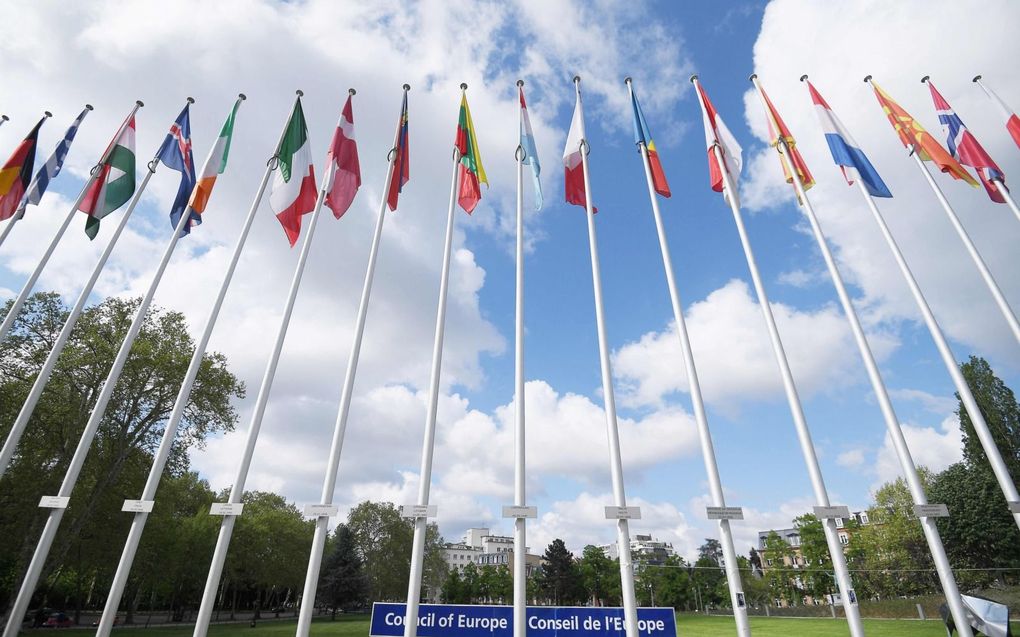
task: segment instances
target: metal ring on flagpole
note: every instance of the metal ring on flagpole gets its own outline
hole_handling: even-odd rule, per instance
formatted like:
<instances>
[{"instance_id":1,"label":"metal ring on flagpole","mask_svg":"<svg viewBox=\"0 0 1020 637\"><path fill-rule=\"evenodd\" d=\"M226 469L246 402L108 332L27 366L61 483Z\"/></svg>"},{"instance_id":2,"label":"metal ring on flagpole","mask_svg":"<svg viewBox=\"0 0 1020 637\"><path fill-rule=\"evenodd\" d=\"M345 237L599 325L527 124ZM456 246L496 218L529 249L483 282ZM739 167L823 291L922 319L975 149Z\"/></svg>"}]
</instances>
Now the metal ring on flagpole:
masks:
<instances>
[{"instance_id":1,"label":"metal ring on flagpole","mask_svg":"<svg viewBox=\"0 0 1020 637\"><path fill-rule=\"evenodd\" d=\"M271 170L276 170L279 165L279 156L274 154L267 162L267 167Z\"/></svg>"},{"instance_id":2,"label":"metal ring on flagpole","mask_svg":"<svg viewBox=\"0 0 1020 637\"><path fill-rule=\"evenodd\" d=\"M590 153L590 146L586 139L582 139L579 145L579 150L583 151L587 157Z\"/></svg>"},{"instance_id":3,"label":"metal ring on flagpole","mask_svg":"<svg viewBox=\"0 0 1020 637\"><path fill-rule=\"evenodd\" d=\"M149 162L148 162L147 166L149 170L149 172L154 174L156 171L156 167L158 164L158 159L154 158L154 159Z\"/></svg>"},{"instance_id":4,"label":"metal ring on flagpole","mask_svg":"<svg viewBox=\"0 0 1020 637\"><path fill-rule=\"evenodd\" d=\"M520 143L515 150L515 160L523 162L527 156L526 149Z\"/></svg>"},{"instance_id":5,"label":"metal ring on flagpole","mask_svg":"<svg viewBox=\"0 0 1020 637\"><path fill-rule=\"evenodd\" d=\"M101 163L97 163L91 168L89 172L90 176L96 174L96 173L101 167Z\"/></svg>"},{"instance_id":6,"label":"metal ring on flagpole","mask_svg":"<svg viewBox=\"0 0 1020 637\"><path fill-rule=\"evenodd\" d=\"M397 147L392 147L388 152L386 158L388 163L394 160L396 154L398 150Z\"/></svg>"}]
</instances>

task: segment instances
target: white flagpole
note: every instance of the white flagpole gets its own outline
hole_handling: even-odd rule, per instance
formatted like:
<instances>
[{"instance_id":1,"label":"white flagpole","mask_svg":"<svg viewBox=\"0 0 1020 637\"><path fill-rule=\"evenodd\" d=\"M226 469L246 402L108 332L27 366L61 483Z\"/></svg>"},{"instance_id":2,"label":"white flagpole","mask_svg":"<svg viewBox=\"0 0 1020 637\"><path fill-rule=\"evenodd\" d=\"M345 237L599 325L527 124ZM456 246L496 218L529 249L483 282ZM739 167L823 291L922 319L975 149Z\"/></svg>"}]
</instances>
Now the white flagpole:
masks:
<instances>
[{"instance_id":1,"label":"white flagpole","mask_svg":"<svg viewBox=\"0 0 1020 637\"><path fill-rule=\"evenodd\" d=\"M355 333L342 390L320 502L325 505L332 505L350 406L353 395L353 387L358 364L374 275L387 206L387 199L392 179L402 121L398 120L393 142L388 155L388 167L381 197L378 215L369 255L368 263L356 320ZM329 515L321 515L317 518L302 595L296 633L297 637L307 637L315 607L316 594L324 547L328 534ZM405 98L411 86L404 84L403 89ZM355 95L354 89L350 89L350 94Z\"/></svg>"},{"instance_id":2,"label":"white flagpole","mask_svg":"<svg viewBox=\"0 0 1020 637\"><path fill-rule=\"evenodd\" d=\"M11 232L16 222L20 221L24 217L28 203L26 199L28 193L32 192L38 181L38 171L37 171L23 197L15 214L0 234L0 247L4 242ZM85 104L86 111L90 111L95 110L91 104ZM58 149L60 144L64 142L63 137L58 144ZM44 169L46 165L45 162L40 169Z\"/></svg>"},{"instance_id":3,"label":"white flagpole","mask_svg":"<svg viewBox=\"0 0 1020 637\"><path fill-rule=\"evenodd\" d=\"M683 360L688 381L695 418L713 506L726 507L725 499L704 403L676 281L671 257L652 177L647 148L644 142L639 142L638 146L642 159L654 219ZM729 520L723 519L718 521L726 575L737 632L740 637L750 637L750 631L744 594ZM633 100L632 80L628 77L624 79ZM692 76L692 82L696 82L698 77Z\"/></svg>"},{"instance_id":4,"label":"white flagpole","mask_svg":"<svg viewBox=\"0 0 1020 637\"><path fill-rule=\"evenodd\" d=\"M1008 121L1014 114L999 96L982 82L982 75L977 75L971 80L978 85L993 102L1002 116Z\"/></svg>"},{"instance_id":5,"label":"white flagpole","mask_svg":"<svg viewBox=\"0 0 1020 637\"><path fill-rule=\"evenodd\" d=\"M910 154L925 178L964 245L1010 328L1016 340L1020 343L1020 323L1005 297L966 231L957 215L930 173L924 162L914 148ZM929 77L925 76L921 83L926 82Z\"/></svg>"},{"instance_id":6,"label":"white flagpole","mask_svg":"<svg viewBox=\"0 0 1020 637\"><path fill-rule=\"evenodd\" d=\"M134 198L122 218L67 319L34 383L32 388L0 451L0 478L4 474L13 456L14 452L47 381L71 332L91 293L94 285L136 204L152 173L154 165L149 165L150 170L137 190ZM106 160L107 154L103 154L98 165L93 170L70 213L69 220L73 216L99 171L98 166ZM113 139L116 140L127 123L135 113L143 104L138 100Z\"/></svg>"},{"instance_id":7,"label":"white flagpole","mask_svg":"<svg viewBox=\"0 0 1020 637\"><path fill-rule=\"evenodd\" d=\"M516 208L515 321L515 349L514 458L514 506L526 507L525 438L525 386L524 363L524 221L523 162L525 158L525 148L519 144L515 152L516 168L516 186L517 204ZM513 602L513 637L526 637L527 578L526 563L526 517L516 517L514 523ZM517 85L521 91L524 85L523 80L518 80Z\"/></svg>"},{"instance_id":8,"label":"white flagpole","mask_svg":"<svg viewBox=\"0 0 1020 637\"><path fill-rule=\"evenodd\" d=\"M997 179L999 190L1007 204L1018 220L1020 220L1020 209L1006 186L1004 181L1000 179Z\"/></svg>"},{"instance_id":9,"label":"white flagpole","mask_svg":"<svg viewBox=\"0 0 1020 637\"><path fill-rule=\"evenodd\" d=\"M574 80L578 108L581 109L580 117L582 142L581 147L582 171L585 190L585 202L595 305L596 324L598 336L600 362L610 456L611 475L615 504L619 508L627 507L624 483L621 452L610 361L610 352L606 335L599 261L587 156L590 149L586 136L580 90L580 77L575 75ZM629 522L624 516L617 520L617 538L620 561L622 598L624 607L625 630L628 637L638 637L637 606L634 584L634 570L630 548Z\"/></svg>"},{"instance_id":10,"label":"white flagpole","mask_svg":"<svg viewBox=\"0 0 1020 637\"><path fill-rule=\"evenodd\" d=\"M305 236L272 352L257 397L240 464L227 503L236 504L241 503L245 484L271 388L291 317L297 293L310 249L312 239L326 194L326 186L332 181L334 163L323 177L314 210ZM194 637L206 637L226 556L237 515L224 515L219 532L194 630ZM304 93L299 90L298 98Z\"/></svg>"},{"instance_id":11,"label":"white flagpole","mask_svg":"<svg viewBox=\"0 0 1020 637\"><path fill-rule=\"evenodd\" d=\"M75 304L68 316L30 390L0 452L0 478L5 473L44 389L79 317L82 312L107 261L153 174L159 158L155 158L148 165L148 170L145 175L95 266L89 279L81 291Z\"/></svg>"},{"instance_id":12,"label":"white flagpole","mask_svg":"<svg viewBox=\"0 0 1020 637\"><path fill-rule=\"evenodd\" d=\"M108 375L74 453L57 495L62 498L70 497L117 383L135 340L143 324L149 306L191 211L189 207L176 226L148 288L137 310ZM3 637L16 637L36 586L66 508L52 508L14 605L10 611ZM193 99L188 97L189 103L194 103ZM154 160L151 171L158 160Z\"/></svg>"},{"instance_id":13,"label":"white flagpole","mask_svg":"<svg viewBox=\"0 0 1020 637\"><path fill-rule=\"evenodd\" d=\"M913 500L916 505L928 505L926 496L890 398L861 324L823 233L817 216L804 189L803 184L790 159L789 150L785 141L781 139L782 149L780 156L793 177L793 184L831 277L867 371L874 392L877 398L891 439ZM972 637L960 593L936 526L934 518L923 516L920 520L948 604L962 637ZM863 179L857 179L858 184L863 186ZM805 81L808 75L803 75L800 80Z\"/></svg>"},{"instance_id":14,"label":"white flagpole","mask_svg":"<svg viewBox=\"0 0 1020 637\"><path fill-rule=\"evenodd\" d=\"M233 253L203 332L196 346L152 464L140 498L145 503L153 500L173 443L179 423L189 399L194 382L200 369L209 340L260 201L272 170L268 163L264 175L244 223ZM96 636L108 637L114 624L117 612L148 516L148 512L136 512L103 610ZM247 98L243 93L238 96L237 105Z\"/></svg>"},{"instance_id":15,"label":"white flagpole","mask_svg":"<svg viewBox=\"0 0 1020 637\"><path fill-rule=\"evenodd\" d=\"M727 170L722 170L726 186L731 194L729 199L745 254L769 333L772 345L781 373L784 389L794 422L798 438L812 485L817 506L830 507L830 501L793 377L767 297L751 249L736 202L736 191ZM848 624L852 637L862 637L864 633L856 597L833 517L821 520ZM721 167L726 165L719 149L715 146L714 151ZM755 74L750 78L761 95Z\"/></svg>"},{"instance_id":16,"label":"white flagpole","mask_svg":"<svg viewBox=\"0 0 1020 637\"><path fill-rule=\"evenodd\" d=\"M440 285L427 410L420 470L418 506L427 507L429 502L440 380L450 265L451 259L455 210L460 183L459 163L462 155L455 146L453 154L453 168ZM428 520L425 513L414 519L414 529L404 628L404 637L416 637L418 614L422 582L425 538ZM468 86L463 82L460 86L463 95Z\"/></svg>"}]
</instances>

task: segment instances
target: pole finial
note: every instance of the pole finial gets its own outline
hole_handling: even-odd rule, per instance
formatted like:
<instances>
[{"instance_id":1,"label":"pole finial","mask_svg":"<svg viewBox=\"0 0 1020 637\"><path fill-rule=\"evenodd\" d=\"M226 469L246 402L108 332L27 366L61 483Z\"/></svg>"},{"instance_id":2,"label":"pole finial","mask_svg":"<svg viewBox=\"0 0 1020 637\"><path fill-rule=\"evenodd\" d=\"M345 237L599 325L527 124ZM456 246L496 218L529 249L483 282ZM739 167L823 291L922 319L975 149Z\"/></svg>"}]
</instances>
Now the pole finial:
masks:
<instances>
[{"instance_id":1,"label":"pole finial","mask_svg":"<svg viewBox=\"0 0 1020 637\"><path fill-rule=\"evenodd\" d=\"M749 81L753 83L754 81L758 77L756 73L752 73L749 77Z\"/></svg>"},{"instance_id":2,"label":"pole finial","mask_svg":"<svg viewBox=\"0 0 1020 637\"><path fill-rule=\"evenodd\" d=\"M299 98L303 96L304 94L302 90L298 89L297 91L296 89L296 94Z\"/></svg>"},{"instance_id":3,"label":"pole finial","mask_svg":"<svg viewBox=\"0 0 1020 637\"><path fill-rule=\"evenodd\" d=\"M871 82L873 76L869 74L868 76L867 74L863 80L866 83Z\"/></svg>"},{"instance_id":4,"label":"pole finial","mask_svg":"<svg viewBox=\"0 0 1020 637\"><path fill-rule=\"evenodd\" d=\"M0 114L0 119L2 119L2 121L9 121L10 118L5 114Z\"/></svg>"},{"instance_id":5,"label":"pole finial","mask_svg":"<svg viewBox=\"0 0 1020 637\"><path fill-rule=\"evenodd\" d=\"M579 84L581 80L580 76L579 75L575 75L573 79L573 81L575 84Z\"/></svg>"},{"instance_id":6,"label":"pole finial","mask_svg":"<svg viewBox=\"0 0 1020 637\"><path fill-rule=\"evenodd\" d=\"M48 118L52 117L52 113L50 111L46 110L45 112L44 110L44 115L47 119Z\"/></svg>"},{"instance_id":7,"label":"pole finial","mask_svg":"<svg viewBox=\"0 0 1020 637\"><path fill-rule=\"evenodd\" d=\"M689 80L691 83L695 83L697 80L698 82L699 76L696 74L692 74L689 79Z\"/></svg>"},{"instance_id":8,"label":"pole finial","mask_svg":"<svg viewBox=\"0 0 1020 637\"><path fill-rule=\"evenodd\" d=\"M803 82L808 79L808 75L806 74L804 74L799 78L801 82Z\"/></svg>"},{"instance_id":9,"label":"pole finial","mask_svg":"<svg viewBox=\"0 0 1020 637\"><path fill-rule=\"evenodd\" d=\"M522 88L524 86L524 82L522 79L518 79L516 82L516 84L517 86Z\"/></svg>"},{"instance_id":10,"label":"pole finial","mask_svg":"<svg viewBox=\"0 0 1020 637\"><path fill-rule=\"evenodd\" d=\"M930 78L930 76L928 75L926 75L921 78L921 83L925 83L929 82Z\"/></svg>"},{"instance_id":11,"label":"pole finial","mask_svg":"<svg viewBox=\"0 0 1020 637\"><path fill-rule=\"evenodd\" d=\"M189 96L187 98L188 103L191 104L195 103L195 99L193 97Z\"/></svg>"},{"instance_id":12,"label":"pole finial","mask_svg":"<svg viewBox=\"0 0 1020 637\"><path fill-rule=\"evenodd\" d=\"M136 100L136 105L139 107L144 107L144 102L141 100Z\"/></svg>"},{"instance_id":13,"label":"pole finial","mask_svg":"<svg viewBox=\"0 0 1020 637\"><path fill-rule=\"evenodd\" d=\"M632 78L629 76L627 76L624 81L625 81L625 84L632 84Z\"/></svg>"},{"instance_id":14,"label":"pole finial","mask_svg":"<svg viewBox=\"0 0 1020 637\"><path fill-rule=\"evenodd\" d=\"M976 82L975 83L982 79L982 75L978 74L980 75L976 75L972 80L972 82Z\"/></svg>"},{"instance_id":15,"label":"pole finial","mask_svg":"<svg viewBox=\"0 0 1020 637\"><path fill-rule=\"evenodd\" d=\"M353 96L354 95L355 95L357 91L353 88L349 88L348 91L349 95Z\"/></svg>"},{"instance_id":16,"label":"pole finial","mask_svg":"<svg viewBox=\"0 0 1020 637\"><path fill-rule=\"evenodd\" d=\"M411 88L409 84L405 83L404 83L402 87L405 92L409 91Z\"/></svg>"},{"instance_id":17,"label":"pole finial","mask_svg":"<svg viewBox=\"0 0 1020 637\"><path fill-rule=\"evenodd\" d=\"M239 93L238 96L239 99L243 101L247 99L246 95L243 93Z\"/></svg>"},{"instance_id":18,"label":"pole finial","mask_svg":"<svg viewBox=\"0 0 1020 637\"><path fill-rule=\"evenodd\" d=\"M461 90L464 91L468 88L468 86L467 84L462 82L460 85Z\"/></svg>"},{"instance_id":19,"label":"pole finial","mask_svg":"<svg viewBox=\"0 0 1020 637\"><path fill-rule=\"evenodd\" d=\"M90 104L87 103L85 106L86 109L90 111L94 110L94 107Z\"/></svg>"}]
</instances>

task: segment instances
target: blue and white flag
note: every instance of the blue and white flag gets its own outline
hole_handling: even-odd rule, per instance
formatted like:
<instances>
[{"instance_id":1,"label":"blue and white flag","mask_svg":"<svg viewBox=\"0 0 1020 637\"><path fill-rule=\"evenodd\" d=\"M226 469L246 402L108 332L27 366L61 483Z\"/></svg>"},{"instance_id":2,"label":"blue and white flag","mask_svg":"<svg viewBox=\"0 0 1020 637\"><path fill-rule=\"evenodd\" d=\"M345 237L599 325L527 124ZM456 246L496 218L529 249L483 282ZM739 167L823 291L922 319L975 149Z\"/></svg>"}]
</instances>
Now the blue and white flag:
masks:
<instances>
[{"instance_id":1,"label":"blue and white flag","mask_svg":"<svg viewBox=\"0 0 1020 637\"><path fill-rule=\"evenodd\" d=\"M59 174L80 125L85 117L92 108L87 106L71 125L45 164L40 168L18 206L18 216L22 215L29 204L38 205L50 182Z\"/></svg>"},{"instance_id":2,"label":"blue and white flag","mask_svg":"<svg viewBox=\"0 0 1020 637\"><path fill-rule=\"evenodd\" d=\"M176 227L187 206L196 182L190 134L190 120L189 103L184 108L171 128L157 154L157 159L169 168L181 172L181 182L170 213L172 227ZM191 211L189 220L182 229L182 234L186 235L190 233L190 228L201 223L201 215Z\"/></svg>"},{"instance_id":3,"label":"blue and white flag","mask_svg":"<svg viewBox=\"0 0 1020 637\"><path fill-rule=\"evenodd\" d=\"M848 183L852 185L856 179L860 179L871 196L891 198L891 193L867 157L822 97L811 84L807 82L813 103L834 161L841 169Z\"/></svg>"},{"instance_id":4,"label":"blue and white flag","mask_svg":"<svg viewBox=\"0 0 1020 637\"><path fill-rule=\"evenodd\" d=\"M543 205L543 199L540 178L540 166L533 133L522 87L519 87L519 93L521 110L520 129L520 145L523 149L524 153L523 163L531 166L534 184L535 196L535 209L540 210Z\"/></svg>"}]
</instances>

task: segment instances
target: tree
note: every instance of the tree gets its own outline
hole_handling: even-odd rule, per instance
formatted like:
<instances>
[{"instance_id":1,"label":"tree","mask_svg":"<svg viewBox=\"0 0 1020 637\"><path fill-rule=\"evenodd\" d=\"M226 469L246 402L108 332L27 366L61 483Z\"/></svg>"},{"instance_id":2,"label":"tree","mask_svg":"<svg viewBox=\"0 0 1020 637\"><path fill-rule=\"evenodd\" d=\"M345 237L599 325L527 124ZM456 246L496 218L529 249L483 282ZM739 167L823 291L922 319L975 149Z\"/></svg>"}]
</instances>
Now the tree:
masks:
<instances>
[{"instance_id":1,"label":"tree","mask_svg":"<svg viewBox=\"0 0 1020 637\"><path fill-rule=\"evenodd\" d=\"M443 585L441 592L441 598L445 604L466 604L471 602L465 593L465 585L458 568L452 568Z\"/></svg>"},{"instance_id":2,"label":"tree","mask_svg":"<svg viewBox=\"0 0 1020 637\"><path fill-rule=\"evenodd\" d=\"M336 528L333 535L332 550L325 561L319 578L318 599L332 610L331 619L335 619L337 609L360 607L367 600L367 580L362 561L356 550L352 533L346 524L341 523Z\"/></svg>"},{"instance_id":3,"label":"tree","mask_svg":"<svg viewBox=\"0 0 1020 637\"><path fill-rule=\"evenodd\" d=\"M824 530L823 522L812 514L805 514L794 519L794 526L799 532L801 544L801 553L805 562L802 568L800 578L805 593L818 600L833 592L834 586L832 561Z\"/></svg>"},{"instance_id":4,"label":"tree","mask_svg":"<svg viewBox=\"0 0 1020 637\"><path fill-rule=\"evenodd\" d=\"M609 559L601 548L588 544L583 550L581 559L577 562L582 585L591 604L595 606L603 606L611 604L617 595L613 595L619 588L619 567L614 561Z\"/></svg>"},{"instance_id":5,"label":"tree","mask_svg":"<svg viewBox=\"0 0 1020 637\"><path fill-rule=\"evenodd\" d=\"M110 538L123 537L131 520L119 512L123 499L138 496L194 349L183 314L153 308L147 315L100 425L43 575L39 599L47 597L47 581L57 585L71 571L85 580L110 576L110 563L116 563L119 548ZM140 300L110 298L83 311L31 417L0 487L0 535L19 540L0 544L0 608L6 605L23 574L47 514L36 506L40 495L56 491ZM0 347L0 437L6 438L67 316L67 308L56 293L38 293L30 297ZM214 352L206 355L187 405L167 470L171 476L182 476L188 468L188 449L202 446L210 434L233 429L238 417L230 401L244 396L244 386L227 368L226 357ZM62 565L58 578L55 565Z\"/></svg>"},{"instance_id":6,"label":"tree","mask_svg":"<svg viewBox=\"0 0 1020 637\"><path fill-rule=\"evenodd\" d=\"M672 607L678 610L691 609L694 599L693 588L687 562L680 556L672 555L661 565L645 565L637 572L635 585L637 598L640 605L647 606Z\"/></svg>"},{"instance_id":7,"label":"tree","mask_svg":"<svg viewBox=\"0 0 1020 637\"><path fill-rule=\"evenodd\" d=\"M797 604L800 600L800 593L790 573L794 552L790 545L774 531L770 531L766 538L761 554L765 561L765 573L764 578L771 600L784 600L792 604Z\"/></svg>"},{"instance_id":8,"label":"tree","mask_svg":"<svg viewBox=\"0 0 1020 637\"><path fill-rule=\"evenodd\" d=\"M1012 391L995 374L987 362L983 358L971 356L968 362L961 364L961 370L986 422L995 444L1003 458L1014 483L1020 482L1020 407ZM977 436L971 419L957 393L958 407L956 412L960 420L962 432L964 460L972 466L990 469L988 458Z\"/></svg>"},{"instance_id":9,"label":"tree","mask_svg":"<svg viewBox=\"0 0 1020 637\"><path fill-rule=\"evenodd\" d=\"M410 573L410 558L414 528L412 520L403 518L393 504L366 501L353 508L349 514L347 524L352 534L358 553L363 560L368 578L368 598L372 601L405 600ZM446 578L447 567L442 555L443 540L435 523L429 523L426 528L423 579L423 594L431 592L439 593Z\"/></svg>"},{"instance_id":10,"label":"tree","mask_svg":"<svg viewBox=\"0 0 1020 637\"><path fill-rule=\"evenodd\" d=\"M541 579L541 589L545 597L555 605L567 605L578 601L583 598L584 592L581 586L576 562L572 553L567 549L563 540L556 538L547 548L544 555L545 564L543 565Z\"/></svg>"}]
</instances>

